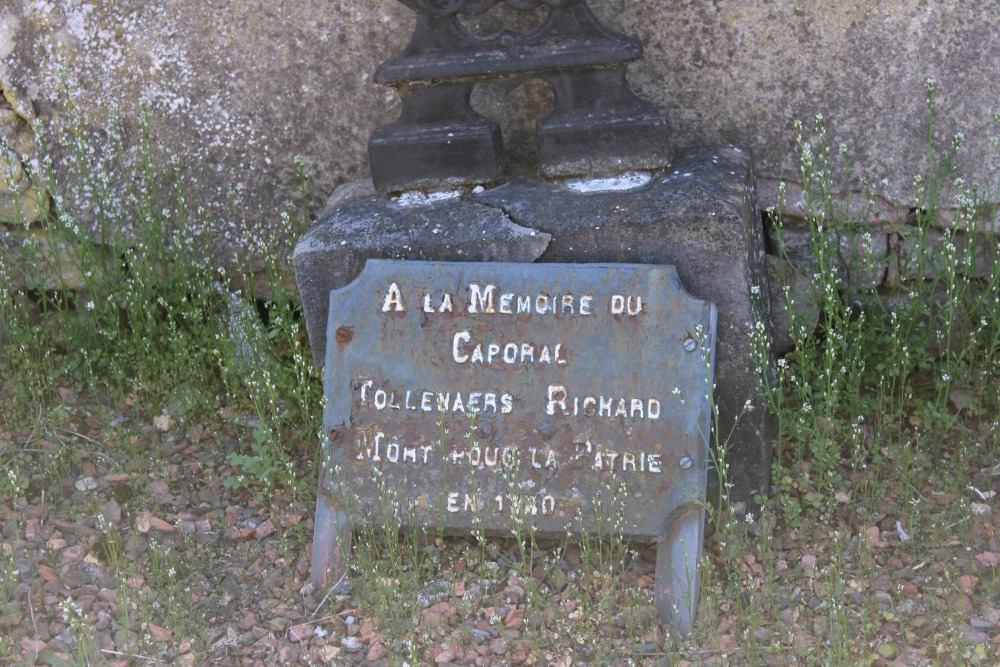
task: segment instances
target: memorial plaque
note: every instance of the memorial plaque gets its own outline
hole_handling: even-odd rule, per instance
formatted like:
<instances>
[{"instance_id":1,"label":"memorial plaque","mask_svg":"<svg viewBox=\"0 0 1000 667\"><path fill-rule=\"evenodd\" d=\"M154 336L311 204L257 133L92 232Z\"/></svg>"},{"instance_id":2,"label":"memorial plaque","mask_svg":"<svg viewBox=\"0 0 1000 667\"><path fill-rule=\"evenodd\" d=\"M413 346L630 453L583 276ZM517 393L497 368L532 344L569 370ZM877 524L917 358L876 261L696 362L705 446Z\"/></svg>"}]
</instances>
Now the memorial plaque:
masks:
<instances>
[{"instance_id":1,"label":"memorial plaque","mask_svg":"<svg viewBox=\"0 0 1000 667\"><path fill-rule=\"evenodd\" d=\"M352 524L418 525L436 530L544 537L584 532L659 544L656 592L659 613L686 634L693 622L703 530L716 318L715 306L685 294L672 266L407 262L370 260L353 284L331 292L325 370L327 452L320 484L313 558L313 580L330 585L346 570Z\"/></svg>"}]
</instances>

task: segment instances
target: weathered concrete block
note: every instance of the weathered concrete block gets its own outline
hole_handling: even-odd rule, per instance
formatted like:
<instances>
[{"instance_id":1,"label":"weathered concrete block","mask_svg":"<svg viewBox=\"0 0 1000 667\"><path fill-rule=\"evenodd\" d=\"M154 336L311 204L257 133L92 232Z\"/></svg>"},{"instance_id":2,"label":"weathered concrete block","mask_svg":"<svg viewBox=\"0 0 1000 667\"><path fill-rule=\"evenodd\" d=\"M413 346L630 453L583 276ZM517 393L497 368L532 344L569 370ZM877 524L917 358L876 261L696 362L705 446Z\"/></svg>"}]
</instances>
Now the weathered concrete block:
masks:
<instances>
[{"instance_id":1,"label":"weathered concrete block","mask_svg":"<svg viewBox=\"0 0 1000 667\"><path fill-rule=\"evenodd\" d=\"M44 210L47 206L47 194L39 191L25 168L25 163L33 159L36 149L33 133L24 121L7 103L0 93L0 223L17 224L31 223L40 219Z\"/></svg>"},{"instance_id":2,"label":"weathered concrete block","mask_svg":"<svg viewBox=\"0 0 1000 667\"><path fill-rule=\"evenodd\" d=\"M727 446L732 473L731 501L752 503L755 495L768 493L774 426L757 389L756 367L751 348L757 322L769 331L769 303L762 228L757 208L753 161L749 152L735 147L706 147L679 154L675 167L638 191L581 194L562 185L524 177L471 198L503 209L517 223L552 234L552 240L540 262L619 262L675 265L685 288L696 297L717 303L719 315L716 366L716 399L719 410L719 432L723 438L733 430Z\"/></svg>"},{"instance_id":3,"label":"weathered concrete block","mask_svg":"<svg viewBox=\"0 0 1000 667\"><path fill-rule=\"evenodd\" d=\"M1000 250L997 237L987 234L970 235L964 232L946 232L936 229L921 231L913 227L902 229L899 235L899 276L901 280L932 279L942 276L953 270L958 274L970 277L983 278L989 276L993 268L996 255Z\"/></svg>"},{"instance_id":4,"label":"weathered concrete block","mask_svg":"<svg viewBox=\"0 0 1000 667\"><path fill-rule=\"evenodd\" d=\"M835 269L846 290L868 290L880 286L886 279L889 235L877 230L860 231L836 230L826 230L821 234L804 227L784 226L779 235L773 228L768 232L773 250L804 272L816 272L819 268L819 260L817 256L817 244L830 242L830 246L825 249L827 262Z\"/></svg>"},{"instance_id":5,"label":"weathered concrete block","mask_svg":"<svg viewBox=\"0 0 1000 667\"><path fill-rule=\"evenodd\" d=\"M976 230L980 233L996 236L1000 236L1000 205L989 202L982 202L977 216L970 216L967 211L960 211L954 208L941 208L936 210L932 222L938 229L947 230L969 231L971 222L975 222Z\"/></svg>"},{"instance_id":6,"label":"weathered concrete block","mask_svg":"<svg viewBox=\"0 0 1000 667\"><path fill-rule=\"evenodd\" d=\"M848 220L861 225L866 225L885 232L889 232L899 225L904 224L909 213L908 206L894 204L882 196L871 193L847 190L831 195L830 202L834 207L839 219ZM821 196L814 196L809 204L806 200L806 194L801 184L772 178L762 178L757 181L760 201L781 211L781 219L785 224L802 225L809 218L825 212L821 209L826 205Z\"/></svg>"},{"instance_id":7,"label":"weathered concrete block","mask_svg":"<svg viewBox=\"0 0 1000 667\"><path fill-rule=\"evenodd\" d=\"M253 228L278 229L280 211L300 195L294 156L301 153L310 182L325 193L341 182L367 176L367 140L372 128L392 120L398 109L394 93L370 80L378 64L403 45L412 31L412 13L394 0L357 2L345 0L280 4L250 0L80 2L68 2L0 3L0 89L9 94L14 109L26 121L42 119L58 168L65 169L72 158L56 141L66 132L67 117L60 71L64 71L82 127L97 151L110 150L103 131L116 104L132 137L142 100L148 105L153 133L164 146L161 157L177 156L184 169L189 200L219 213L219 245L237 245L243 241L241 220ZM84 201L74 182L65 180L65 206ZM226 210L232 189L241 180L246 186L245 195ZM86 220L82 210L70 212L79 220Z\"/></svg>"},{"instance_id":8,"label":"weathered concrete block","mask_svg":"<svg viewBox=\"0 0 1000 667\"><path fill-rule=\"evenodd\" d=\"M493 261L666 264L675 266L686 290L698 298L717 303L719 316L715 373L720 435L725 439L731 474L730 501L752 503L756 494L767 494L775 426L758 393L752 336L769 337L769 303L762 228L756 204L753 161L749 152L733 147L709 147L680 154L675 168L637 190L581 193L559 183L543 181L533 174L512 178L508 184L457 200L406 209L390 199L364 195L342 201L298 243L294 260L315 360L322 364L329 290L346 284L359 274L368 257L463 261ZM709 499L718 499L717 490L710 490Z\"/></svg>"},{"instance_id":9,"label":"weathered concrete block","mask_svg":"<svg viewBox=\"0 0 1000 667\"><path fill-rule=\"evenodd\" d=\"M85 289L87 283L80 266L80 248L67 241L48 239L44 230L36 229L25 231L21 229L8 232L0 228L0 261L4 264L8 280L6 287L11 290L32 289L81 291ZM103 258L107 267L115 266L115 261L104 254ZM94 257L95 264L100 258Z\"/></svg>"},{"instance_id":10,"label":"weathered concrete block","mask_svg":"<svg viewBox=\"0 0 1000 667\"><path fill-rule=\"evenodd\" d=\"M406 259L411 260L533 262L543 254L549 242L550 235L517 225L500 209L468 201L447 201L423 205L401 206L399 201L375 195L364 195L344 201L321 218L297 244L293 256L296 277L306 319L307 330L315 362L319 365L323 364L330 290L348 285L361 272L367 259Z\"/></svg>"},{"instance_id":11,"label":"weathered concrete block","mask_svg":"<svg viewBox=\"0 0 1000 667\"><path fill-rule=\"evenodd\" d=\"M773 255L768 255L766 259L769 281L770 309L770 320L772 332L772 351L777 357L785 354L795 346L792 329L793 325L805 328L807 334L812 333L818 324L820 312L819 302L820 298L819 290L815 286L811 273L804 272L802 267Z\"/></svg>"},{"instance_id":12,"label":"weathered concrete block","mask_svg":"<svg viewBox=\"0 0 1000 667\"><path fill-rule=\"evenodd\" d=\"M126 118L135 116L139 99L148 99L155 132L185 165L193 188L191 200L223 207L234 181L246 180L247 194L223 219L277 225L278 213L299 192L292 156L303 153L308 177L317 191L330 192L339 183L368 175L366 141L374 128L394 120L400 108L395 93L373 83L377 65L404 48L413 31L414 13L395 0L317 0L277 5L256 0L190 0L91 2L8 2L0 6L0 85L16 98L15 108L28 120L38 117L55 130L65 121L59 70L64 67L86 128L96 135L116 102ZM645 58L630 68L629 81L639 95L664 106L677 148L736 141L753 148L762 178L801 181L792 121L823 113L829 121L831 144L846 143L858 171L873 181L888 179L884 199L904 209L913 205L913 175L926 168L924 82L933 75L938 81L934 140L947 147L954 132L966 133L959 159L969 182L1000 177L990 138L997 132L991 116L1000 97L999 5L991 0L928 4L917 0L888 3L827 2L681 3L590 0L595 15L610 28L642 39ZM508 128L531 127L552 99L543 89L529 95L473 95L473 105ZM489 35L492 16L501 6L467 22L473 32ZM762 187L762 205L775 203ZM533 144L505 139L508 146Z\"/></svg>"}]
</instances>

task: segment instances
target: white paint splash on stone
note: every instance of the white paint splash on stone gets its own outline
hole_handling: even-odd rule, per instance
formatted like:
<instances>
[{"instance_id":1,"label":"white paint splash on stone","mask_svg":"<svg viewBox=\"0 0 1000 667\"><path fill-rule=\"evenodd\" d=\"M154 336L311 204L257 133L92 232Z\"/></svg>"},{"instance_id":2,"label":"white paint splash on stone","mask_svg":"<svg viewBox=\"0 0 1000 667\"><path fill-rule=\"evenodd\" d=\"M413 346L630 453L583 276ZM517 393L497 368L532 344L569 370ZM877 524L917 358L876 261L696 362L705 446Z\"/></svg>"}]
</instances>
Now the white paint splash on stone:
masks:
<instances>
[{"instance_id":1,"label":"white paint splash on stone","mask_svg":"<svg viewBox=\"0 0 1000 667\"><path fill-rule=\"evenodd\" d=\"M627 191L636 189L646 186L652 179L651 172L641 171L630 171L610 177L567 179L565 185L576 192L585 193L591 193L611 191Z\"/></svg>"},{"instance_id":2,"label":"white paint splash on stone","mask_svg":"<svg viewBox=\"0 0 1000 667\"><path fill-rule=\"evenodd\" d=\"M433 192L413 191L409 191L402 194L395 200L398 205L405 208L423 206L439 202L456 200L462 197L463 191L459 189L455 190Z\"/></svg>"}]
</instances>

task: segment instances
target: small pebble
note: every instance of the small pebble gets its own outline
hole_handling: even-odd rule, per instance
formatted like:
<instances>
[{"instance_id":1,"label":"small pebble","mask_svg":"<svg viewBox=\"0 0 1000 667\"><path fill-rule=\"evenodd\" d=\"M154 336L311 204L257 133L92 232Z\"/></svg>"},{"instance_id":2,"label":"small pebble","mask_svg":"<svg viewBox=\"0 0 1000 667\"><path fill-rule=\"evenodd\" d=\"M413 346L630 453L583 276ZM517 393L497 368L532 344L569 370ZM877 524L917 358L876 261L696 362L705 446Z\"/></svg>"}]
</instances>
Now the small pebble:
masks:
<instances>
[{"instance_id":1,"label":"small pebble","mask_svg":"<svg viewBox=\"0 0 1000 667\"><path fill-rule=\"evenodd\" d=\"M971 619L970 624L973 629L977 631L986 631L992 629L995 624L989 620L983 617L973 616Z\"/></svg>"},{"instance_id":2,"label":"small pebble","mask_svg":"<svg viewBox=\"0 0 1000 667\"><path fill-rule=\"evenodd\" d=\"M89 491L95 490L98 486L96 481L93 477L87 476L76 481L74 485L76 489L82 493Z\"/></svg>"}]
</instances>

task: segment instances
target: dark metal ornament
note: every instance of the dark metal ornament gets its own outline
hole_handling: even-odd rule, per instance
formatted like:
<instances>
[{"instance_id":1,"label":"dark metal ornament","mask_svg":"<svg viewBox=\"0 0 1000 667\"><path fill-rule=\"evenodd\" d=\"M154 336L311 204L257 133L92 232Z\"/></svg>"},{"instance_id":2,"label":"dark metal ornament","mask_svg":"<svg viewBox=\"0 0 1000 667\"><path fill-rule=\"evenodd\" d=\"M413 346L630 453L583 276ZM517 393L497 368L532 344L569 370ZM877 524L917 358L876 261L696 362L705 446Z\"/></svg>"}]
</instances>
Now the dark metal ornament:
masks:
<instances>
[{"instance_id":1,"label":"dark metal ornament","mask_svg":"<svg viewBox=\"0 0 1000 667\"><path fill-rule=\"evenodd\" d=\"M502 0L513 9L528 11L546 5L551 11L540 28L527 34L507 31L486 39L470 35L458 21L458 15L482 15L501 0L398 0L418 12L416 29L408 47L378 68L375 81L398 88L403 106L399 119L374 131L368 144L374 184L381 191L388 192L494 183L503 175L502 139L498 123L477 114L469 103L475 84L492 79L543 79L550 84L556 97L553 109L537 123L539 171L545 177L597 176L632 170L656 170L668 167L673 157L664 116L661 108L634 95L625 80L626 65L642 56L641 41L610 30L595 17L584 0Z\"/></svg>"},{"instance_id":2,"label":"dark metal ornament","mask_svg":"<svg viewBox=\"0 0 1000 667\"><path fill-rule=\"evenodd\" d=\"M534 10L543 4L553 8L561 8L581 2L581 0L398 0L403 4L418 12L438 16L445 16L457 14L474 15L482 14L501 2L515 9L522 10Z\"/></svg>"}]
</instances>

